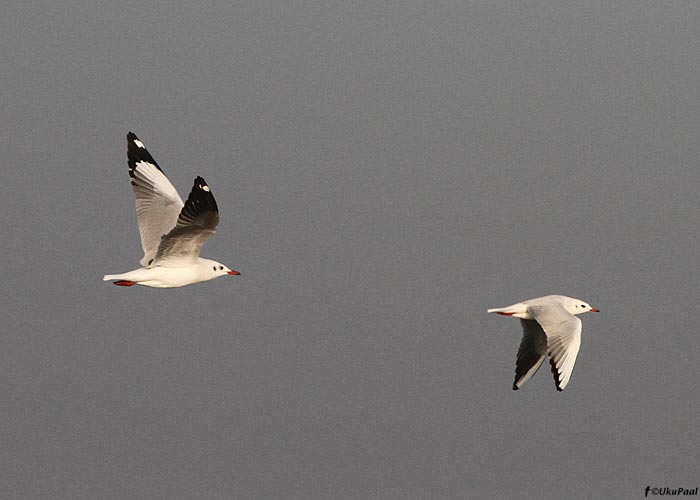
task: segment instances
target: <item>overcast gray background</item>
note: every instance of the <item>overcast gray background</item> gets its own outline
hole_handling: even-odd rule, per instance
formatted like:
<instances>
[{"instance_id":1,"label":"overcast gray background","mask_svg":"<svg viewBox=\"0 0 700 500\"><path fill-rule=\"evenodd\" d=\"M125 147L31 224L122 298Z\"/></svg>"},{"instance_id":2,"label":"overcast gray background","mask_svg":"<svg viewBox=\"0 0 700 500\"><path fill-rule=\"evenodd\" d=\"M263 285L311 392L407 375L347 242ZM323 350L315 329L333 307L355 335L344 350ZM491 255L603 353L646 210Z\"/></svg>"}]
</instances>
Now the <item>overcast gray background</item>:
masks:
<instances>
[{"instance_id":1,"label":"overcast gray background","mask_svg":"<svg viewBox=\"0 0 700 500\"><path fill-rule=\"evenodd\" d=\"M573 2L549 1L344 1L254 0L239 2L11 2L0 17L2 185L2 279L4 329L0 339L0 497L4 499L243 499L284 500L524 498L643 498L646 485L695 488L700 483L698 359L700 65L700 4L695 1ZM242 275L175 290L113 287L101 275L132 270L142 255L127 172L125 135L130 129L140 136L184 198L197 174L208 180L221 210L221 226L202 254L241 271ZM550 293L561 293L587 300L604 313L584 315L583 343L572 382L559 394L546 367L518 393L511 390L521 327L515 320L486 314L486 309Z\"/></svg>"}]
</instances>

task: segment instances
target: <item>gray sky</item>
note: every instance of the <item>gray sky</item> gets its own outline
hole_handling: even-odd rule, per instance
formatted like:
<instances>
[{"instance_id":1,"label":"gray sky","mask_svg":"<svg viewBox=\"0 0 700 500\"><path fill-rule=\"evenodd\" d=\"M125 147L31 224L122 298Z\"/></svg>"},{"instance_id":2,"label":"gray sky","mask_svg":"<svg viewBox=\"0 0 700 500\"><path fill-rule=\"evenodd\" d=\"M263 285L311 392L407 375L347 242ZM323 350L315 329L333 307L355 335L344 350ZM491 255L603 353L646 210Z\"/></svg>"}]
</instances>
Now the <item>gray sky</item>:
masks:
<instances>
[{"instance_id":1,"label":"gray sky","mask_svg":"<svg viewBox=\"0 0 700 500\"><path fill-rule=\"evenodd\" d=\"M228 499L295 500L521 498L641 499L646 485L696 487L700 481L697 302L699 277L698 248L700 4L696 2L424 1L264 1L185 3L12 1L0 18L0 140L3 145L3 272L4 332L0 339L0 473L3 499ZM138 134L184 197L197 174L209 181L223 220L203 254L242 272L242 276L174 290L113 287L101 275L134 269L142 256L127 173L126 131ZM485 314L487 309L552 292L583 298L604 313L583 316L583 343L572 382L559 394L546 368L516 393L511 390L520 331L517 321Z\"/></svg>"}]
</instances>

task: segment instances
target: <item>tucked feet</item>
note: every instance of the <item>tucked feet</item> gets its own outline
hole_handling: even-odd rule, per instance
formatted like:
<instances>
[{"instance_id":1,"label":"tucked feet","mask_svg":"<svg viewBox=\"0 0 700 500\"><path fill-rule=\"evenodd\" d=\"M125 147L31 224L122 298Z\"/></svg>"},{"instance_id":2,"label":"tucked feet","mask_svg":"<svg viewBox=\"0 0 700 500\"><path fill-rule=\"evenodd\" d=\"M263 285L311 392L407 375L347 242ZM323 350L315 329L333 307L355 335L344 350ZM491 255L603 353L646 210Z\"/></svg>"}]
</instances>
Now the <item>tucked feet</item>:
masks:
<instances>
[{"instance_id":1,"label":"tucked feet","mask_svg":"<svg viewBox=\"0 0 700 500\"><path fill-rule=\"evenodd\" d=\"M126 280L120 280L113 282L114 285L121 286L133 286L137 284L137 283L132 281Z\"/></svg>"}]
</instances>

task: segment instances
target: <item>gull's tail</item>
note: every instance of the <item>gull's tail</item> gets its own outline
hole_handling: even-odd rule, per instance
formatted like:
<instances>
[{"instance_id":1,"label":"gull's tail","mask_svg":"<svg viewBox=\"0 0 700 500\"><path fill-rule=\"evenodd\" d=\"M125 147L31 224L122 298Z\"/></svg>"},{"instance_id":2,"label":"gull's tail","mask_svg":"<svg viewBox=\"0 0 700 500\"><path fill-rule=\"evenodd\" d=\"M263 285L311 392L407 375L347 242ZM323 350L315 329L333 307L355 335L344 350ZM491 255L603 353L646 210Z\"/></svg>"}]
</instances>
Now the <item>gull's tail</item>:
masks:
<instances>
[{"instance_id":1,"label":"gull's tail","mask_svg":"<svg viewBox=\"0 0 700 500\"><path fill-rule=\"evenodd\" d=\"M493 308L487 309L487 313L496 313L501 315L510 316L514 316L519 318L530 319L528 312L527 307L524 303L519 303L508 306L499 308Z\"/></svg>"},{"instance_id":2,"label":"gull's tail","mask_svg":"<svg viewBox=\"0 0 700 500\"><path fill-rule=\"evenodd\" d=\"M133 281L126 279L122 279L131 273L124 273L126 274L112 275L105 275L103 278L104 281L116 280L112 284L119 286L133 286L139 284L135 281Z\"/></svg>"}]
</instances>

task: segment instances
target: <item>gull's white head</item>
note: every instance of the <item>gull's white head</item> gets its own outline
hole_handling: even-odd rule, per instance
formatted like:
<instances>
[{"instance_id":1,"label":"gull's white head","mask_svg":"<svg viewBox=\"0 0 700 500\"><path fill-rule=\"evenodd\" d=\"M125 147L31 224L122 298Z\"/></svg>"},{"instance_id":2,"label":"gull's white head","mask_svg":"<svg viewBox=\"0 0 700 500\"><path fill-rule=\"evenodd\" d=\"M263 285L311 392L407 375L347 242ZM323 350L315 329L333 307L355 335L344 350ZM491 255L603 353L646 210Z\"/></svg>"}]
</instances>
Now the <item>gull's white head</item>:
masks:
<instances>
[{"instance_id":1,"label":"gull's white head","mask_svg":"<svg viewBox=\"0 0 700 500\"><path fill-rule=\"evenodd\" d=\"M596 308L591 306L586 302L579 299L568 297L562 297L564 300L563 305L566 310L572 314L576 315L588 312L600 312L600 310Z\"/></svg>"},{"instance_id":2,"label":"gull's white head","mask_svg":"<svg viewBox=\"0 0 700 500\"><path fill-rule=\"evenodd\" d=\"M237 276L241 274L237 271L233 270L222 264L218 262L212 260L206 259L201 259L204 263L207 273L213 278L226 275L232 275Z\"/></svg>"}]
</instances>

